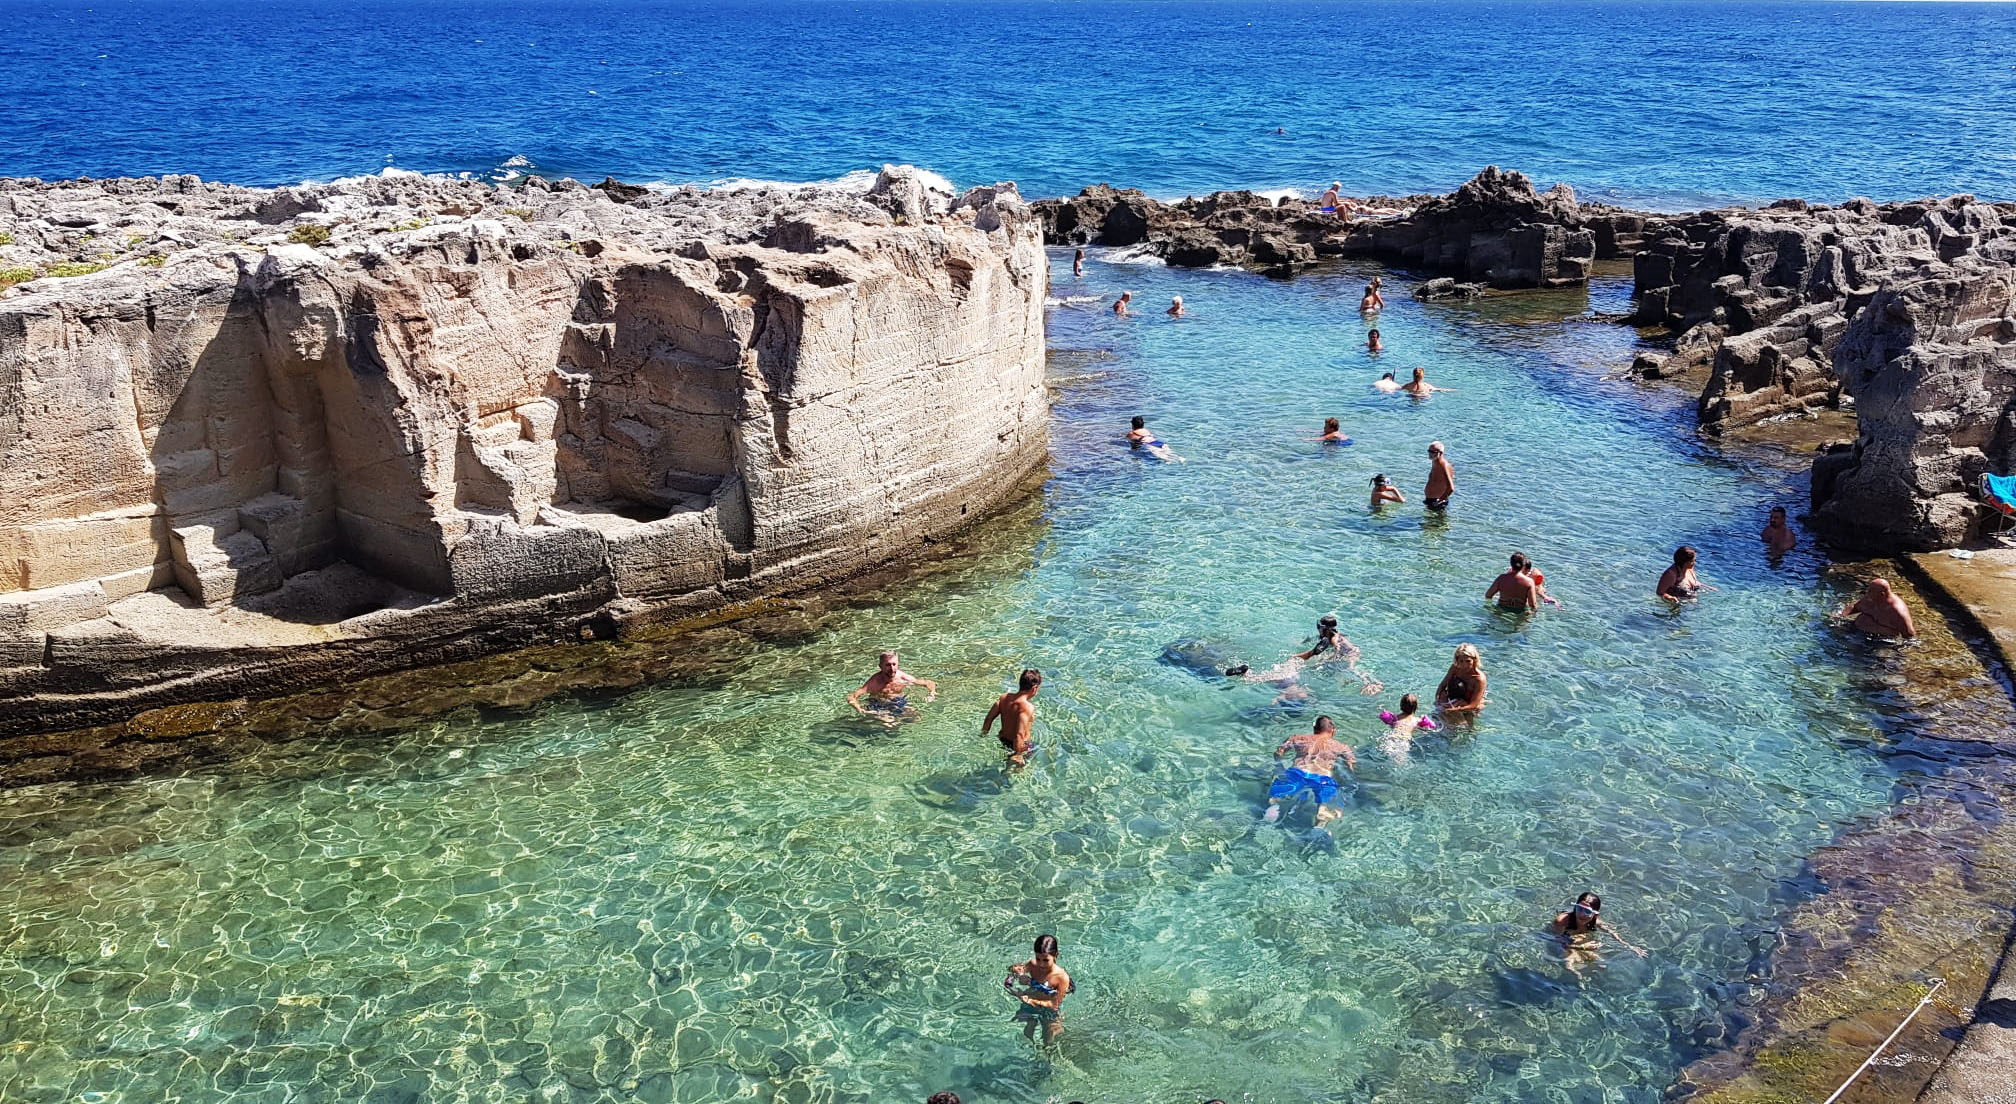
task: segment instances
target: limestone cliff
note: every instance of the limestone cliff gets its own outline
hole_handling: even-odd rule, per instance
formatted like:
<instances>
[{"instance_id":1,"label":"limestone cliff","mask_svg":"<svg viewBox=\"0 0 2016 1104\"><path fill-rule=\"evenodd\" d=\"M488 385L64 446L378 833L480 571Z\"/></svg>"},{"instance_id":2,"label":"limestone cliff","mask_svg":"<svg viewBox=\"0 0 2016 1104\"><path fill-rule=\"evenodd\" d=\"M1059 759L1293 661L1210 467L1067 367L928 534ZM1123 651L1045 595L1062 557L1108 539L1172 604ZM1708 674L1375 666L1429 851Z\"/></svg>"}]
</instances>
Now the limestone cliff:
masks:
<instances>
[{"instance_id":1,"label":"limestone cliff","mask_svg":"<svg viewBox=\"0 0 2016 1104\"><path fill-rule=\"evenodd\" d=\"M165 702L255 692L284 681L391 669L809 586L902 555L998 506L1042 460L1048 445L1042 310L1048 280L1039 224L1009 185L944 197L911 172L887 170L872 192L663 193L538 182L513 190L406 175L273 190L224 187L188 179L0 184L0 267L50 273L0 294L0 731L70 726Z\"/></svg>"}]
</instances>

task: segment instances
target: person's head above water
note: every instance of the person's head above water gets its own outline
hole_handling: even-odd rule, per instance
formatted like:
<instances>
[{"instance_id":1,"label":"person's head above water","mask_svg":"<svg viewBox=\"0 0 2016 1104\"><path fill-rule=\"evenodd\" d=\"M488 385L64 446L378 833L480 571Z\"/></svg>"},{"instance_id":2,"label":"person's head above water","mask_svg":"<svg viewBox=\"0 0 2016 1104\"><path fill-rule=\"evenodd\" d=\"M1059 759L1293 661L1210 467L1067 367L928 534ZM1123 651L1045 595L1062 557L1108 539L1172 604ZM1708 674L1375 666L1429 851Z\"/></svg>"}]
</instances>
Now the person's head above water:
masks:
<instances>
[{"instance_id":1,"label":"person's head above water","mask_svg":"<svg viewBox=\"0 0 2016 1104\"><path fill-rule=\"evenodd\" d=\"M1418 710L1418 698L1414 693L1404 694L1400 701L1402 717L1410 715Z\"/></svg>"},{"instance_id":2,"label":"person's head above water","mask_svg":"<svg viewBox=\"0 0 2016 1104\"><path fill-rule=\"evenodd\" d=\"M1865 587L1864 596L1879 601L1888 601L1894 596L1894 589L1887 579L1880 577L1876 577L1869 580Z\"/></svg>"},{"instance_id":3,"label":"person's head above water","mask_svg":"<svg viewBox=\"0 0 2016 1104\"><path fill-rule=\"evenodd\" d=\"M1430 456L1441 456L1444 452L1444 447L1442 443L1438 441L1434 441L1429 444L1427 451Z\"/></svg>"},{"instance_id":4,"label":"person's head above water","mask_svg":"<svg viewBox=\"0 0 2016 1104\"><path fill-rule=\"evenodd\" d=\"M1131 301L1131 297L1132 295L1131 290L1123 290L1120 296L1120 301Z\"/></svg>"},{"instance_id":5,"label":"person's head above water","mask_svg":"<svg viewBox=\"0 0 2016 1104\"><path fill-rule=\"evenodd\" d=\"M1339 419L1335 417L1327 417L1323 424L1323 432L1327 434L1339 432L1340 426Z\"/></svg>"},{"instance_id":6,"label":"person's head above water","mask_svg":"<svg viewBox=\"0 0 2016 1104\"><path fill-rule=\"evenodd\" d=\"M1770 522L1775 525L1780 525L1784 524L1787 518L1787 512L1785 508L1781 506L1775 506L1770 510L1769 517Z\"/></svg>"},{"instance_id":7,"label":"person's head above water","mask_svg":"<svg viewBox=\"0 0 2016 1104\"><path fill-rule=\"evenodd\" d=\"M1378 473L1373 476L1371 482L1373 487L1385 486L1388 482L1388 476L1384 473Z\"/></svg>"},{"instance_id":8,"label":"person's head above water","mask_svg":"<svg viewBox=\"0 0 2016 1104\"><path fill-rule=\"evenodd\" d=\"M1381 333L1377 328L1373 328L1368 331L1368 340L1376 342L1380 339Z\"/></svg>"},{"instance_id":9,"label":"person's head above water","mask_svg":"<svg viewBox=\"0 0 2016 1104\"><path fill-rule=\"evenodd\" d=\"M1056 937L1050 934L1041 934L1034 940L1032 957L1036 964L1047 969L1054 966L1060 953L1060 944Z\"/></svg>"},{"instance_id":10,"label":"person's head above water","mask_svg":"<svg viewBox=\"0 0 2016 1104\"><path fill-rule=\"evenodd\" d=\"M898 669L898 653L893 650L885 650L879 654L879 668L883 674L894 674Z\"/></svg>"},{"instance_id":11,"label":"person's head above water","mask_svg":"<svg viewBox=\"0 0 2016 1104\"><path fill-rule=\"evenodd\" d=\"M1412 380L1415 382L1422 382L1425 378L1425 370L1418 366L1412 369Z\"/></svg>"},{"instance_id":12,"label":"person's head above water","mask_svg":"<svg viewBox=\"0 0 2016 1104\"><path fill-rule=\"evenodd\" d=\"M1515 552L1510 555L1509 561L1511 567L1515 572L1522 571L1528 566L1530 562L1523 552Z\"/></svg>"},{"instance_id":13,"label":"person's head above water","mask_svg":"<svg viewBox=\"0 0 2016 1104\"><path fill-rule=\"evenodd\" d=\"M1136 430L1145 428L1145 417L1136 415L1131 420L1131 427Z\"/></svg>"},{"instance_id":14,"label":"person's head above water","mask_svg":"<svg viewBox=\"0 0 2016 1104\"><path fill-rule=\"evenodd\" d=\"M1018 691L1022 693L1032 694L1041 687L1043 677L1039 669L1030 668L1022 671L1019 678Z\"/></svg>"},{"instance_id":15,"label":"person's head above water","mask_svg":"<svg viewBox=\"0 0 2016 1104\"><path fill-rule=\"evenodd\" d=\"M1325 614L1319 618L1318 626L1319 634L1335 632L1339 626L1338 618L1333 614Z\"/></svg>"},{"instance_id":16,"label":"person's head above water","mask_svg":"<svg viewBox=\"0 0 2016 1104\"><path fill-rule=\"evenodd\" d=\"M1691 546L1683 545L1676 550L1673 557L1673 567L1684 569L1693 566L1697 560L1697 550Z\"/></svg>"},{"instance_id":17,"label":"person's head above water","mask_svg":"<svg viewBox=\"0 0 2016 1104\"><path fill-rule=\"evenodd\" d=\"M1313 731L1320 734L1332 733L1336 728L1333 720L1327 715L1319 715L1314 722Z\"/></svg>"}]
</instances>

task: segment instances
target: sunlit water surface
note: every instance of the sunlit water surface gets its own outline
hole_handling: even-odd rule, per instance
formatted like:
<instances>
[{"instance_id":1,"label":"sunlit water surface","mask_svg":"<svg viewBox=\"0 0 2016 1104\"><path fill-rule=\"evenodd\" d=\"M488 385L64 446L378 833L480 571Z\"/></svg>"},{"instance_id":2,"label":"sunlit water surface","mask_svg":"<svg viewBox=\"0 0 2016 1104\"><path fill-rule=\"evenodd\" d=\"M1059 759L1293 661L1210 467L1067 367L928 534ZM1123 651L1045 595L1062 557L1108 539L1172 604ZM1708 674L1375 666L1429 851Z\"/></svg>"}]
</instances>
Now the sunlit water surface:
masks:
<instances>
[{"instance_id":1,"label":"sunlit water surface","mask_svg":"<svg viewBox=\"0 0 2016 1104\"><path fill-rule=\"evenodd\" d=\"M1060 256L1053 294L1054 461L1040 509L1007 521L990 554L834 616L809 644L753 645L718 679L484 717L469 711L376 741L304 741L187 777L0 793L0 1096L10 1100L915 1100L949 1085L973 1101L1652 1101L1731 1009L1803 855L1888 802L1891 780L1869 747L1884 736L1855 676L1881 655L1846 649L1818 618L1838 598L1807 551L1767 564L1754 536L1768 504L1792 497L1781 473L1737 466L1695 441L1681 403L1600 378L1629 357L1629 330L1559 317L1585 308L1580 294L1425 309L1392 287L1381 360L1363 353L1358 270L1274 282L1236 272L1178 272L1097 257L1080 284ZM1314 710L1283 711L1271 687L1203 677L1157 658L1181 639L1264 665L1302 646L1322 612L1335 610L1387 691L1368 699L1341 670L1311 671ZM1273 745L1330 712L1362 761L1333 842L1311 831L1306 806L1282 826L1258 826ZM1421 740L1404 764L1378 747L1377 709L1432 688L1460 641L1483 649L1492 703L1475 730ZM1056 1052L1024 1042L998 980L1041 931L1058 933L1078 987ZM945 689L919 720L890 730L854 719L841 701L886 643ZM1617 955L1583 981L1565 972L1538 931L1585 887L1650 958ZM1046 670L1034 763L1010 777L977 721L1023 665ZM1566 609L1523 620L1487 610L1479 595L1513 548L1534 555ZM1672 546L1692 541L1718 594L1675 613L1649 597ZM1417 505L1429 440L1448 441L1461 489L1445 521ZM1375 393L1371 379L1421 363L1455 392L1422 403ZM1137 411L1192 462L1160 465L1116 444ZM1125 287L1151 312L1128 322L1072 297ZM1412 501L1376 517L1365 506L1371 473L1390 472ZM1301 442L1333 413L1356 441L1343 449ZM1158 312L1179 291L1195 316L1172 322ZM1614 280L1598 286L1596 308L1620 306Z\"/></svg>"}]
</instances>

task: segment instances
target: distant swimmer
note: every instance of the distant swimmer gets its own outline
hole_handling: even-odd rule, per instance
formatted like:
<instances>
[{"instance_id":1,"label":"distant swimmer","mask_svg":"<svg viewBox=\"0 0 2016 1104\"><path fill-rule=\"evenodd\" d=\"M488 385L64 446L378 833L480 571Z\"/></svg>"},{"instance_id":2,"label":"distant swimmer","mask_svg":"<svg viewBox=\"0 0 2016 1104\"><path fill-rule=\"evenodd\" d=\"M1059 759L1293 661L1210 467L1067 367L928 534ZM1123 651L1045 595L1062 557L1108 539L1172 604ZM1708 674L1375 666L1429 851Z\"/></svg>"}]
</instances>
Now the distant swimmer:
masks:
<instances>
[{"instance_id":1,"label":"distant swimmer","mask_svg":"<svg viewBox=\"0 0 2016 1104\"><path fill-rule=\"evenodd\" d=\"M1372 477L1370 509L1377 511L1385 502L1405 503L1404 497L1390 482L1386 474L1380 473Z\"/></svg>"},{"instance_id":2,"label":"distant swimmer","mask_svg":"<svg viewBox=\"0 0 2016 1104\"><path fill-rule=\"evenodd\" d=\"M1132 295L1131 291L1123 291L1114 304L1112 310L1116 316L1125 317L1129 315L1129 306L1131 302Z\"/></svg>"},{"instance_id":3,"label":"distant swimmer","mask_svg":"<svg viewBox=\"0 0 2016 1104\"><path fill-rule=\"evenodd\" d=\"M1537 586L1526 572L1529 565L1527 558L1523 553L1515 552L1510 555L1510 568L1495 579L1487 590L1485 597L1487 601L1495 598L1499 608L1511 611L1526 612L1538 609Z\"/></svg>"},{"instance_id":4,"label":"distant swimmer","mask_svg":"<svg viewBox=\"0 0 2016 1104\"><path fill-rule=\"evenodd\" d=\"M927 702L935 700L937 684L931 680L914 676L900 669L897 651L890 650L880 653L878 670L847 698L848 704L863 716L872 716L889 725L914 713L905 693L911 686L921 686L927 690ZM868 697L867 707L862 706L861 698Z\"/></svg>"},{"instance_id":5,"label":"distant swimmer","mask_svg":"<svg viewBox=\"0 0 2016 1104\"><path fill-rule=\"evenodd\" d=\"M1032 1038L1037 1025L1043 1025L1045 1043L1054 1042L1062 1029L1061 1004L1073 988L1071 978L1058 964L1061 945L1054 935L1043 934L1034 941L1032 958L1010 966L1003 987L1021 1003L1013 1019L1024 1024L1025 1038ZM1017 984L1022 985L1022 992L1016 992Z\"/></svg>"},{"instance_id":6,"label":"distant swimmer","mask_svg":"<svg viewBox=\"0 0 2016 1104\"><path fill-rule=\"evenodd\" d=\"M1486 703L1487 678L1481 668L1481 656L1475 645L1467 642L1457 646L1452 663L1436 690L1436 707L1444 715L1467 716L1479 712Z\"/></svg>"},{"instance_id":7,"label":"distant swimmer","mask_svg":"<svg viewBox=\"0 0 2016 1104\"><path fill-rule=\"evenodd\" d=\"M1166 314L1172 318L1182 318L1185 314L1185 309L1181 295L1173 296L1171 306L1167 309Z\"/></svg>"},{"instance_id":8,"label":"distant swimmer","mask_svg":"<svg viewBox=\"0 0 2016 1104\"><path fill-rule=\"evenodd\" d=\"M1161 460L1182 462L1183 458L1175 454L1166 443L1157 438L1154 433L1146 428L1145 417L1136 415L1132 418L1130 430L1126 438L1131 447L1144 449Z\"/></svg>"},{"instance_id":9,"label":"distant swimmer","mask_svg":"<svg viewBox=\"0 0 2016 1104\"><path fill-rule=\"evenodd\" d=\"M1291 736L1274 750L1276 760L1290 751L1294 752L1293 762L1270 786L1264 821L1272 823L1280 819L1282 802L1297 800L1304 792L1317 801L1315 823L1320 828L1340 813L1332 804L1340 786L1333 773L1340 757L1350 770L1356 768L1355 749L1336 740L1334 723L1327 715L1317 717L1312 733Z\"/></svg>"},{"instance_id":10,"label":"distant swimmer","mask_svg":"<svg viewBox=\"0 0 2016 1104\"><path fill-rule=\"evenodd\" d=\"M1324 192L1318 201L1320 210L1327 213L1336 211L1340 204L1341 182L1333 182L1329 189Z\"/></svg>"},{"instance_id":11,"label":"distant swimmer","mask_svg":"<svg viewBox=\"0 0 2016 1104\"><path fill-rule=\"evenodd\" d=\"M1600 965L1600 934L1607 934L1620 945L1643 958L1647 952L1627 942L1616 929L1601 919L1601 897L1584 891L1567 911L1557 914L1552 925L1552 932L1559 941L1569 968L1579 973L1581 966Z\"/></svg>"},{"instance_id":12,"label":"distant swimmer","mask_svg":"<svg viewBox=\"0 0 2016 1104\"><path fill-rule=\"evenodd\" d=\"M1387 372L1374 384L1375 388L1383 392L1394 393L1403 390L1403 385L1398 382L1392 372Z\"/></svg>"},{"instance_id":13,"label":"distant swimmer","mask_svg":"<svg viewBox=\"0 0 2016 1104\"><path fill-rule=\"evenodd\" d=\"M1783 554L1796 547L1798 540L1796 533L1789 527L1786 510L1782 507L1772 507L1767 524L1760 535L1770 552L1774 554Z\"/></svg>"},{"instance_id":14,"label":"distant swimmer","mask_svg":"<svg viewBox=\"0 0 2016 1104\"><path fill-rule=\"evenodd\" d=\"M981 734L984 738L998 718L1002 725L998 738L1009 753L1007 762L1012 767L1025 766L1031 746L1035 711L1033 699L1039 692L1043 677L1039 670L1032 668L1021 672L1017 691L1001 695L984 720Z\"/></svg>"},{"instance_id":15,"label":"distant swimmer","mask_svg":"<svg viewBox=\"0 0 2016 1104\"><path fill-rule=\"evenodd\" d=\"M1380 331L1376 328L1372 328L1367 334L1367 354L1378 355L1385 351ZM1391 379L1390 372L1385 378Z\"/></svg>"},{"instance_id":16,"label":"distant swimmer","mask_svg":"<svg viewBox=\"0 0 2016 1104\"><path fill-rule=\"evenodd\" d=\"M1352 439L1341 431L1339 419L1335 417L1327 417L1324 422L1321 436L1304 439L1310 441L1341 444L1350 444Z\"/></svg>"},{"instance_id":17,"label":"distant swimmer","mask_svg":"<svg viewBox=\"0 0 2016 1104\"><path fill-rule=\"evenodd\" d=\"M1674 552L1672 565L1663 572L1655 589L1655 595L1672 603L1696 599L1701 591L1718 589L1701 582L1696 574L1697 552L1692 546L1683 545Z\"/></svg>"},{"instance_id":18,"label":"distant swimmer","mask_svg":"<svg viewBox=\"0 0 2016 1104\"><path fill-rule=\"evenodd\" d=\"M1412 370L1412 377L1408 383L1400 386L1400 390L1417 397L1424 397L1433 393L1453 393L1454 389L1440 387L1428 383L1425 378L1425 369L1417 367Z\"/></svg>"},{"instance_id":19,"label":"distant swimmer","mask_svg":"<svg viewBox=\"0 0 2016 1104\"><path fill-rule=\"evenodd\" d=\"M1383 309L1384 303L1383 298L1376 284L1370 284L1366 288L1362 297L1359 309L1361 313L1376 313Z\"/></svg>"},{"instance_id":20,"label":"distant swimmer","mask_svg":"<svg viewBox=\"0 0 2016 1104\"><path fill-rule=\"evenodd\" d=\"M1545 576L1529 558L1527 562L1524 574L1532 580L1536 597L1541 601L1558 608L1564 608L1561 602L1554 598L1547 592L1545 584Z\"/></svg>"},{"instance_id":21,"label":"distant swimmer","mask_svg":"<svg viewBox=\"0 0 2016 1104\"><path fill-rule=\"evenodd\" d=\"M1074 278L1082 279L1084 275L1085 251L1081 246L1075 250L1073 261L1073 274Z\"/></svg>"},{"instance_id":22,"label":"distant swimmer","mask_svg":"<svg viewBox=\"0 0 2016 1104\"><path fill-rule=\"evenodd\" d=\"M1445 510L1455 492L1452 466L1446 457L1443 444L1437 441L1427 446L1431 469L1424 492L1424 505L1431 510Z\"/></svg>"},{"instance_id":23,"label":"distant swimmer","mask_svg":"<svg viewBox=\"0 0 2016 1104\"><path fill-rule=\"evenodd\" d=\"M1878 577L1869 581L1861 597L1855 602L1843 607L1837 615L1855 629L1874 636L1909 639L1916 638L1915 624L1908 608L1886 579Z\"/></svg>"}]
</instances>

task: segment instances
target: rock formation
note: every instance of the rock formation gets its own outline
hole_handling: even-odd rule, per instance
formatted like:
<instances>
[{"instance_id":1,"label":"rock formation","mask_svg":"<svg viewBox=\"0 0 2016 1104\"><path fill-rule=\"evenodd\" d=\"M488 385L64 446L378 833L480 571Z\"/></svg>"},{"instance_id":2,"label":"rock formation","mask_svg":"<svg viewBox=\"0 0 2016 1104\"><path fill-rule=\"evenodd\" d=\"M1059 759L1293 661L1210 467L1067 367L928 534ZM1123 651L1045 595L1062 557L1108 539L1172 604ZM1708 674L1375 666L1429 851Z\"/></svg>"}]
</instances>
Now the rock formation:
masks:
<instances>
[{"instance_id":1,"label":"rock formation","mask_svg":"<svg viewBox=\"0 0 2016 1104\"><path fill-rule=\"evenodd\" d=\"M260 692L283 682L383 671L804 588L900 556L1002 504L1047 453L1042 316L1048 274L1037 221L1009 184L951 199L910 170L886 170L868 195L819 190L661 193L538 181L514 190L402 174L264 191L178 178L89 182L0 181L0 332L0 732L75 726L162 703Z\"/></svg>"},{"instance_id":2,"label":"rock formation","mask_svg":"<svg viewBox=\"0 0 2016 1104\"><path fill-rule=\"evenodd\" d=\"M1442 273L1479 285L1500 288L1559 287L1586 283L1594 259L1630 255L1649 216L1597 205L1579 205L1571 188L1560 184L1543 194L1520 172L1502 172L1492 165L1448 196L1374 197L1359 204L1372 209L1405 212L1395 217L1342 217L1301 199L1274 200L1249 192L1226 192L1164 204L1136 191L1097 185L1072 198L1036 201L1049 243L1143 247L1171 264L1192 267L1231 263L1282 276L1307 268L1321 257L1367 256Z\"/></svg>"},{"instance_id":3,"label":"rock formation","mask_svg":"<svg viewBox=\"0 0 2016 1104\"><path fill-rule=\"evenodd\" d=\"M1961 543L1981 516L1967 491L1984 471L2008 473L2016 462L2016 306L2016 204L1988 204L1958 195L1945 200L1879 205L1861 199L1833 208L1786 200L1761 210L1725 210L1678 216L1658 225L1635 261L1638 324L1666 326L1680 335L1672 356L1640 358L1642 374L1672 376L1707 369L1699 410L1702 427L1711 433L1833 405L1853 405L1858 417L1857 443L1820 459L1815 468L1813 522L1836 544L1869 551L1923 550Z\"/></svg>"}]
</instances>

